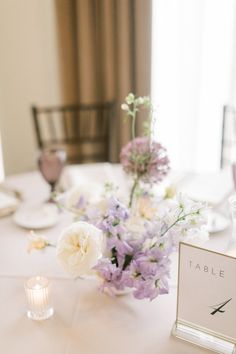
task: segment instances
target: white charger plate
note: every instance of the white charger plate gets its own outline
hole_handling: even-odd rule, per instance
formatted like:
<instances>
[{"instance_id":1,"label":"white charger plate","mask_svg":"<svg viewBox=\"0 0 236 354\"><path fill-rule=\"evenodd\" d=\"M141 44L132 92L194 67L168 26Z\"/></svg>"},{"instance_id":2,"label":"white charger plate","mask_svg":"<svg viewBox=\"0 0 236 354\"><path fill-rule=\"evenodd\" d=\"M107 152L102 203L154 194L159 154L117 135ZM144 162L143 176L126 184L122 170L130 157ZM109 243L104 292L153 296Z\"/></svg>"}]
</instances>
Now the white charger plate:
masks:
<instances>
[{"instance_id":1,"label":"white charger plate","mask_svg":"<svg viewBox=\"0 0 236 354\"><path fill-rule=\"evenodd\" d=\"M59 218L57 207L53 204L47 203L48 204L32 205L26 205L17 210L13 217L14 222L19 226L23 228L30 229L38 229L49 228L53 226L58 222Z\"/></svg>"}]
</instances>

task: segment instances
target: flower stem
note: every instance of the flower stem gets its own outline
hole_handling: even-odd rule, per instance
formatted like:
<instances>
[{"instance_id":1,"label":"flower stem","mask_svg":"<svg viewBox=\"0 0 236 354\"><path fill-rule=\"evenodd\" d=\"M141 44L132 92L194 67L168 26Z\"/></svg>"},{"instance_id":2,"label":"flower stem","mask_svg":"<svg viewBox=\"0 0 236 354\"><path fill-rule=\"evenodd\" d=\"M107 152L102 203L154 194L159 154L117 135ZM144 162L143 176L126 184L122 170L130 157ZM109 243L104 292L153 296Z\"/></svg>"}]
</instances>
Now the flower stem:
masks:
<instances>
[{"instance_id":1,"label":"flower stem","mask_svg":"<svg viewBox=\"0 0 236 354\"><path fill-rule=\"evenodd\" d=\"M132 122L132 139L135 139L135 128L136 116L136 112L134 111Z\"/></svg>"},{"instance_id":2,"label":"flower stem","mask_svg":"<svg viewBox=\"0 0 236 354\"><path fill-rule=\"evenodd\" d=\"M134 99L133 106L133 110L131 111L132 119L132 139L135 139L135 129L136 119L136 115L138 110L137 108L137 104L135 100Z\"/></svg>"},{"instance_id":3,"label":"flower stem","mask_svg":"<svg viewBox=\"0 0 236 354\"><path fill-rule=\"evenodd\" d=\"M176 220L162 233L161 233L160 237L162 237L173 227L180 221L184 220L187 216L189 216L197 214L200 212L201 208L197 210L197 211L184 214L185 215L179 216L182 214L183 210L182 209L178 216ZM151 247L151 249L155 247L157 243L156 241Z\"/></svg>"},{"instance_id":4,"label":"flower stem","mask_svg":"<svg viewBox=\"0 0 236 354\"><path fill-rule=\"evenodd\" d=\"M56 244L48 243L47 242L47 246L54 247L56 247Z\"/></svg>"},{"instance_id":5,"label":"flower stem","mask_svg":"<svg viewBox=\"0 0 236 354\"><path fill-rule=\"evenodd\" d=\"M134 183L132 187L130 195L129 208L131 208L133 201L134 193L136 189L136 186L137 188L139 182L139 178L137 177L134 181Z\"/></svg>"},{"instance_id":6,"label":"flower stem","mask_svg":"<svg viewBox=\"0 0 236 354\"><path fill-rule=\"evenodd\" d=\"M164 231L161 235L161 237L165 235L168 231L180 221L184 220L187 216L189 216L194 215L200 211L200 209L194 212L191 212L183 215L180 217L179 215L178 218Z\"/></svg>"}]
</instances>

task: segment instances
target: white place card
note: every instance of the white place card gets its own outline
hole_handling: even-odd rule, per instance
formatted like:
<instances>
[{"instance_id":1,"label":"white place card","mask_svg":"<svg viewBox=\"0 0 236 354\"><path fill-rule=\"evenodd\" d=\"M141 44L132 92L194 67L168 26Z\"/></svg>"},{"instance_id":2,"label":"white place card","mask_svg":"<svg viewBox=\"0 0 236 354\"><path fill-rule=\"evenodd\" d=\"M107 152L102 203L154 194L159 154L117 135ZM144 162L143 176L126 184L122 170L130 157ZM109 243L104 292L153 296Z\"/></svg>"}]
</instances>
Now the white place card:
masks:
<instances>
[{"instance_id":1,"label":"white place card","mask_svg":"<svg viewBox=\"0 0 236 354\"><path fill-rule=\"evenodd\" d=\"M176 323L173 330L175 336L207 348L219 353L235 353L236 344L236 258L208 250L184 243L180 243L179 256L179 270L178 287L177 314Z\"/></svg>"}]
</instances>

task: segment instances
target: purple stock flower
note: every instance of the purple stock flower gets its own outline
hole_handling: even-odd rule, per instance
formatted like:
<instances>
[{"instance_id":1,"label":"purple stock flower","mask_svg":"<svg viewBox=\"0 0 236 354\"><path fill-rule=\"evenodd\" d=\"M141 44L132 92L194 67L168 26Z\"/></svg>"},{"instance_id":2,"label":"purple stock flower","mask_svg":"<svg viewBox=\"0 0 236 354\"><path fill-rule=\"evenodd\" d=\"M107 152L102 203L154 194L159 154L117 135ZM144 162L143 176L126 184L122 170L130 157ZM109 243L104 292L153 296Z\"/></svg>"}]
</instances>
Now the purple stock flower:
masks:
<instances>
[{"instance_id":1,"label":"purple stock flower","mask_svg":"<svg viewBox=\"0 0 236 354\"><path fill-rule=\"evenodd\" d=\"M131 141L121 150L120 159L122 165L126 173L135 174L145 182L149 183L153 183L161 181L165 177L169 170L169 161L166 150L162 145L154 141L150 141L150 139L146 137L137 137Z\"/></svg>"}]
</instances>

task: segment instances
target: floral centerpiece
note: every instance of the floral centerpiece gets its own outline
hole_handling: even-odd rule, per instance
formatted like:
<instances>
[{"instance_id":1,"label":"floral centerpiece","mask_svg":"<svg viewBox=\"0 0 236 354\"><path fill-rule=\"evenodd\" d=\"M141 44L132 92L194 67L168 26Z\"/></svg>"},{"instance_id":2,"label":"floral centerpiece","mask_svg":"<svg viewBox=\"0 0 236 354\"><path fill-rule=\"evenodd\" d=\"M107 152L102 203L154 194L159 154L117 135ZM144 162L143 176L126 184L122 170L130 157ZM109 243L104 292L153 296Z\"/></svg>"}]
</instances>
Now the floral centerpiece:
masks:
<instances>
[{"instance_id":1,"label":"floral centerpiece","mask_svg":"<svg viewBox=\"0 0 236 354\"><path fill-rule=\"evenodd\" d=\"M117 188L110 183L106 184L104 190L97 199L85 193L79 189L69 191L61 204L76 215L77 221L62 231L56 246L57 258L67 272L75 278L94 273L101 279L100 290L115 294L119 291L129 288L135 298L140 299L147 298L151 300L155 298L160 294L165 294L169 292L168 281L170 270L170 254L176 250L180 240L207 235L203 228L206 222L205 207L202 203L193 201L182 195L173 195L170 190L162 198L151 191L153 187L161 181L167 174L170 168L166 149L159 143L151 139L151 124L152 106L149 97L136 97L131 92L121 107L132 121L132 140L121 150L120 161L124 170L131 178L130 194L121 201L117 196ZM149 114L145 123L144 136L135 138L135 124L137 113L141 107L148 109ZM48 241L35 239L36 244L43 247L51 245Z\"/></svg>"}]
</instances>

